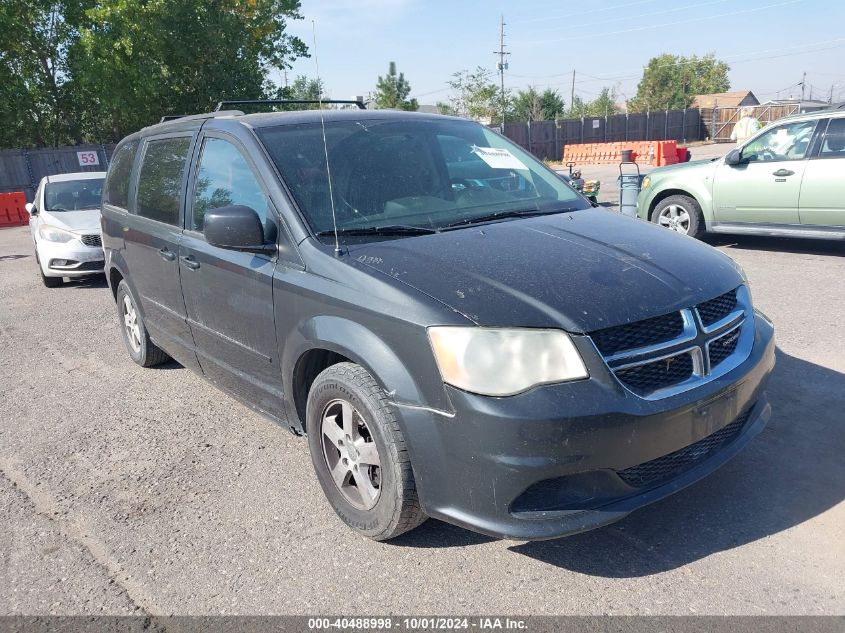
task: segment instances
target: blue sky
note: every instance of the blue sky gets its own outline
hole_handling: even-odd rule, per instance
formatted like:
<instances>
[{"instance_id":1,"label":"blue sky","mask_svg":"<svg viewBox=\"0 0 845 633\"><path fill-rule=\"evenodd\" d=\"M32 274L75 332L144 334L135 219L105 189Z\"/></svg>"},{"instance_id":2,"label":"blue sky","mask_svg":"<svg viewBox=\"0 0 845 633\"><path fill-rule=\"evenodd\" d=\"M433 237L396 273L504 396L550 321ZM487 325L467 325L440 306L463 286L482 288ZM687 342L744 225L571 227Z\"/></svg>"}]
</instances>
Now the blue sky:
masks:
<instances>
[{"instance_id":1,"label":"blue sky","mask_svg":"<svg viewBox=\"0 0 845 633\"><path fill-rule=\"evenodd\" d=\"M394 60L412 85L412 94L423 104L449 99L446 83L452 73L481 65L495 71L500 15L504 13L510 69L506 74L506 86L519 89L529 86L557 88L568 102L572 69L576 70L576 93L589 100L605 85L614 87L621 98L633 97L644 63L662 52L685 55L713 53L731 64L730 78L733 90L750 89L762 100L800 94L801 73L807 72L807 96L827 98L833 84L835 98L845 101L845 0L592 0L585 2L539 0L522 2L441 0L301 0L304 20L293 23L290 30L312 46L312 19L316 24L321 76L332 98L345 99L374 90L377 77L386 73L388 62ZM299 74L316 75L313 57L295 62L289 78Z\"/></svg>"}]
</instances>

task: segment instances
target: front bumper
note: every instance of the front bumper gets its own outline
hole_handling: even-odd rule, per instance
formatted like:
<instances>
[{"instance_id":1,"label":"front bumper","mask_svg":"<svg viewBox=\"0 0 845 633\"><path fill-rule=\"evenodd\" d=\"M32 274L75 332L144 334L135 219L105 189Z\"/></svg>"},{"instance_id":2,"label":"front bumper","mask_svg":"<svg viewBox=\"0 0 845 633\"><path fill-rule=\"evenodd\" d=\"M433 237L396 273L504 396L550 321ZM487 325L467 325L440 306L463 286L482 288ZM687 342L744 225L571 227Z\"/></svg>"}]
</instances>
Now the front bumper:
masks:
<instances>
[{"instance_id":1,"label":"front bumper","mask_svg":"<svg viewBox=\"0 0 845 633\"><path fill-rule=\"evenodd\" d=\"M454 417L420 408L397 406L409 448L423 508L431 516L495 537L530 540L565 536L614 522L632 511L682 489L710 473L742 449L766 424L772 412L763 389L775 363L773 328L764 318L755 318L754 346L746 361L728 373L692 390L659 400L647 401L626 391L609 372L592 366L590 380L536 388L520 396L496 398L478 396L448 388L456 412ZM682 470L667 468L668 476L643 480L641 466L659 474L668 464L683 464ZM713 438L727 438L714 445Z\"/></svg>"},{"instance_id":2,"label":"front bumper","mask_svg":"<svg viewBox=\"0 0 845 633\"><path fill-rule=\"evenodd\" d=\"M104 272L104 253L102 247L88 247L77 238L65 243L50 242L40 238L36 243L37 252L43 274L48 277L77 277L95 274L100 274ZM69 263L63 264L59 262L63 260Z\"/></svg>"}]
</instances>

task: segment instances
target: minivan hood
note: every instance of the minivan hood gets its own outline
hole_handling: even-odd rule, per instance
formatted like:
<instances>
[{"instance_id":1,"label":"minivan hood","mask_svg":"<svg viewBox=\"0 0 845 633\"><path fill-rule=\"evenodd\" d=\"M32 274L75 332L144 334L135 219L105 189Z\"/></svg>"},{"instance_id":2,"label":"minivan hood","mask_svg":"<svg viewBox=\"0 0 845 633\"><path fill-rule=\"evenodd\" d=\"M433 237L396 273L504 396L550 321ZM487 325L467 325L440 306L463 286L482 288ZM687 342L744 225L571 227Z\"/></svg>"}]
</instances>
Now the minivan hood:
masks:
<instances>
[{"instance_id":1,"label":"minivan hood","mask_svg":"<svg viewBox=\"0 0 845 633\"><path fill-rule=\"evenodd\" d=\"M405 283L456 310L479 325L509 327L554 327L580 333L631 322L677 310L715 297L740 285L743 279L736 265L726 256L706 244L640 220L628 218L607 210L590 210L494 223L434 234L349 247L350 263L385 274Z\"/></svg>"},{"instance_id":2,"label":"minivan hood","mask_svg":"<svg viewBox=\"0 0 845 633\"><path fill-rule=\"evenodd\" d=\"M53 212L42 212L42 221L50 225L80 234L98 234L101 232L100 219L100 213L99 209L92 209L88 210L69 211Z\"/></svg>"}]
</instances>

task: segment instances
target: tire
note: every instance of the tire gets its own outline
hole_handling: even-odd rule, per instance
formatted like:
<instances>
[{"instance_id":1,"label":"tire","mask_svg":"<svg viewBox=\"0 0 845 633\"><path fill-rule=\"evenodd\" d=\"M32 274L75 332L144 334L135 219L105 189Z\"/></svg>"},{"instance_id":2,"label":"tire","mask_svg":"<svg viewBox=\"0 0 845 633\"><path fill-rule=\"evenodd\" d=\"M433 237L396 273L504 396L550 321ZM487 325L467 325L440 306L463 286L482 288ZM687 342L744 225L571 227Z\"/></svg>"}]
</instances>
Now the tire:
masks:
<instances>
[{"instance_id":1,"label":"tire","mask_svg":"<svg viewBox=\"0 0 845 633\"><path fill-rule=\"evenodd\" d=\"M167 362L171 358L151 340L144 325L143 320L137 308L137 303L128 285L125 280L121 280L117 288L116 297L117 311L123 339L128 352L133 361L143 367L152 367Z\"/></svg>"},{"instance_id":2,"label":"tire","mask_svg":"<svg viewBox=\"0 0 845 633\"><path fill-rule=\"evenodd\" d=\"M59 287L63 285L64 281L62 277L48 277L43 274L43 272L39 272L43 283L47 288L54 288Z\"/></svg>"},{"instance_id":3,"label":"tire","mask_svg":"<svg viewBox=\"0 0 845 633\"><path fill-rule=\"evenodd\" d=\"M36 261L38 268L39 274L41 278L43 285L48 288L54 288L59 287L63 285L64 281L62 277L49 277L44 275L37 249L37 246L35 252Z\"/></svg>"},{"instance_id":4,"label":"tire","mask_svg":"<svg viewBox=\"0 0 845 633\"><path fill-rule=\"evenodd\" d=\"M328 368L316 377L309 392L306 415L306 427L311 458L319 482L330 504L342 521L357 532L376 541L389 540L420 525L427 518L420 506L409 454L401 431L384 392L366 370L354 363L339 363Z\"/></svg>"},{"instance_id":5,"label":"tire","mask_svg":"<svg viewBox=\"0 0 845 633\"><path fill-rule=\"evenodd\" d=\"M654 223L674 231L698 239L704 232L705 227L700 206L694 198L684 195L674 195L660 200L655 206L650 220Z\"/></svg>"}]
</instances>

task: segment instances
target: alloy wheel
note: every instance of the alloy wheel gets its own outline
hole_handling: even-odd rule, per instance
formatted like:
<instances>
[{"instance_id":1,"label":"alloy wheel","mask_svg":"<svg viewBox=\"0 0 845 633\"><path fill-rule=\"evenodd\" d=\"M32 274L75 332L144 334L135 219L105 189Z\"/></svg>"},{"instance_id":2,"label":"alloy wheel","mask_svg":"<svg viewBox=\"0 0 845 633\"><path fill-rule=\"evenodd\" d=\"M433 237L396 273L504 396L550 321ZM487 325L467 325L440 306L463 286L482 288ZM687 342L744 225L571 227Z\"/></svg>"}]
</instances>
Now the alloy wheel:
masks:
<instances>
[{"instance_id":1,"label":"alloy wheel","mask_svg":"<svg viewBox=\"0 0 845 633\"><path fill-rule=\"evenodd\" d=\"M128 295L124 295L123 300L123 309L124 325L130 345L136 353L140 353L141 349L141 337L140 326L136 310L132 301Z\"/></svg>"},{"instance_id":2,"label":"alloy wheel","mask_svg":"<svg viewBox=\"0 0 845 633\"><path fill-rule=\"evenodd\" d=\"M691 218L689 212L682 206L675 204L670 204L665 207L659 212L658 221L661 226L686 235L689 231Z\"/></svg>"},{"instance_id":3,"label":"alloy wheel","mask_svg":"<svg viewBox=\"0 0 845 633\"><path fill-rule=\"evenodd\" d=\"M323 456L335 485L348 502L358 509L369 510L375 506L379 498L381 485L381 471L380 458L377 446L364 418L352 404L342 399L331 400L324 409L321 419L321 443Z\"/></svg>"}]
</instances>

